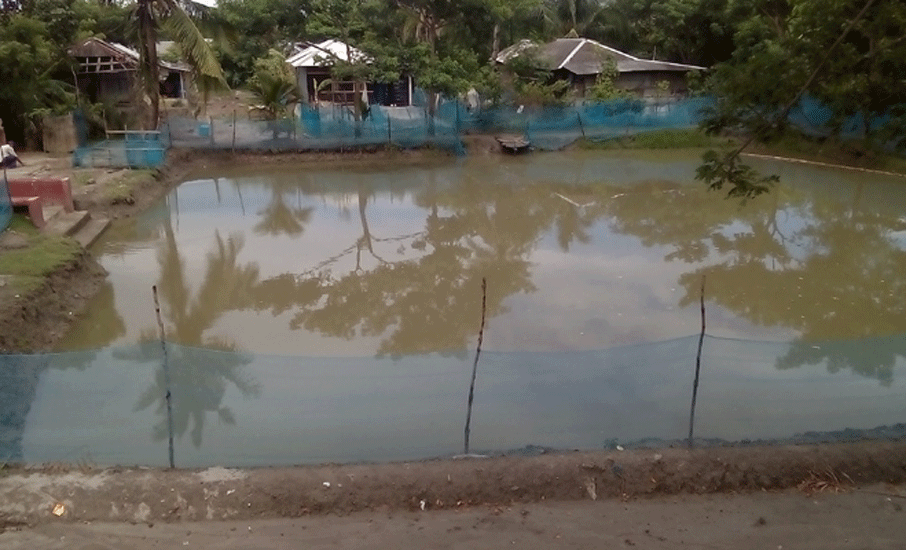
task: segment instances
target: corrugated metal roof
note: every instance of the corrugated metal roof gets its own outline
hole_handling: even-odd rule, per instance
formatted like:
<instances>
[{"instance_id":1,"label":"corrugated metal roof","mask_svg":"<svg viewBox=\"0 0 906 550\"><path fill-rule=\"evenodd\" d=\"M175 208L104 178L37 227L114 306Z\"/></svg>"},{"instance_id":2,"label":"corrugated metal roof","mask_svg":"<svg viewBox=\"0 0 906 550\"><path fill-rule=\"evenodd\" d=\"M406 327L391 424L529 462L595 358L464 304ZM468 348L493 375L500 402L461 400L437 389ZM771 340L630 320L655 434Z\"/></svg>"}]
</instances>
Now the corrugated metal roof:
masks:
<instances>
[{"instance_id":1,"label":"corrugated metal roof","mask_svg":"<svg viewBox=\"0 0 906 550\"><path fill-rule=\"evenodd\" d=\"M369 62L370 58L365 54L359 50L353 47L348 47L344 42L334 39L330 39L317 44L313 44L292 55L287 59L287 63L294 67L323 67L332 65L332 59L336 59L355 62L360 61Z\"/></svg>"},{"instance_id":2,"label":"corrugated metal roof","mask_svg":"<svg viewBox=\"0 0 906 550\"><path fill-rule=\"evenodd\" d=\"M92 37L69 49L70 56L79 57L96 57L105 55L109 55L118 58L123 62L137 66L140 60L140 54L135 50L124 45L117 43L108 42L99 38ZM185 64L179 63L170 63L159 59L159 65L168 70L182 72L190 72L191 68Z\"/></svg>"},{"instance_id":3,"label":"corrugated metal roof","mask_svg":"<svg viewBox=\"0 0 906 550\"><path fill-rule=\"evenodd\" d=\"M701 70L705 68L697 66L652 60L644 60L589 39L581 38L561 38L545 44L537 44L527 40L523 40L501 51L495 60L500 63L504 63L532 48L537 48L537 54L550 70L566 70L578 75L600 74L605 60L612 59L616 64L619 73L654 71L671 71L684 72L692 70Z\"/></svg>"}]
</instances>

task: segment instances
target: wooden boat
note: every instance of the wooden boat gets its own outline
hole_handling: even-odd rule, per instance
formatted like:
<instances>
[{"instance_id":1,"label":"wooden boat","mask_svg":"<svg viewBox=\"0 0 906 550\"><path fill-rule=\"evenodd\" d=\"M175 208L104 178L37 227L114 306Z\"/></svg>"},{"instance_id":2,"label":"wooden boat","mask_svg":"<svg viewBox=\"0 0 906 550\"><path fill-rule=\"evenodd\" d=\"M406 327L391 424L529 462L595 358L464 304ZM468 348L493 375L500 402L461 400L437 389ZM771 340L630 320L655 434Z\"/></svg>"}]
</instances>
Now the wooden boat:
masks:
<instances>
[{"instance_id":1,"label":"wooden boat","mask_svg":"<svg viewBox=\"0 0 906 550\"><path fill-rule=\"evenodd\" d=\"M529 151L531 147L531 143L523 137L519 136L497 136L496 139L504 152L511 154L521 154Z\"/></svg>"}]
</instances>

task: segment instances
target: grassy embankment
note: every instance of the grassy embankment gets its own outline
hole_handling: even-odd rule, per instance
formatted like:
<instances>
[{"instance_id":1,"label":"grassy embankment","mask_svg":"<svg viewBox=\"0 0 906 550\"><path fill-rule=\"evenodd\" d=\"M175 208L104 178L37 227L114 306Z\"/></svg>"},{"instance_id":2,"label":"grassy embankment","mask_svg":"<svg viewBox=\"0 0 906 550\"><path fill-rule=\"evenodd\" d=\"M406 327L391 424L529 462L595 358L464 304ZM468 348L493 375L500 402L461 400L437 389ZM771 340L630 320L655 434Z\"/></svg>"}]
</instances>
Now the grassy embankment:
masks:
<instances>
[{"instance_id":1,"label":"grassy embankment","mask_svg":"<svg viewBox=\"0 0 906 550\"><path fill-rule=\"evenodd\" d=\"M906 175L906 158L892 154L863 151L856 144L829 140L821 140L795 134L788 134L780 139L768 144L752 144L744 152L749 153L781 157L868 169L886 171ZM710 136L697 129L671 129L648 132L630 136L598 141L586 139L580 140L577 144L580 148L598 150L612 150L635 149L647 150L668 149L720 149L738 145L741 141L734 137Z\"/></svg>"},{"instance_id":2,"label":"grassy embankment","mask_svg":"<svg viewBox=\"0 0 906 550\"><path fill-rule=\"evenodd\" d=\"M19 248L0 249L0 274L9 290L22 295L28 294L41 286L46 277L78 256L82 249L76 241L70 238L41 233L25 216L15 214L7 231L15 233L24 239L26 245Z\"/></svg>"}]
</instances>

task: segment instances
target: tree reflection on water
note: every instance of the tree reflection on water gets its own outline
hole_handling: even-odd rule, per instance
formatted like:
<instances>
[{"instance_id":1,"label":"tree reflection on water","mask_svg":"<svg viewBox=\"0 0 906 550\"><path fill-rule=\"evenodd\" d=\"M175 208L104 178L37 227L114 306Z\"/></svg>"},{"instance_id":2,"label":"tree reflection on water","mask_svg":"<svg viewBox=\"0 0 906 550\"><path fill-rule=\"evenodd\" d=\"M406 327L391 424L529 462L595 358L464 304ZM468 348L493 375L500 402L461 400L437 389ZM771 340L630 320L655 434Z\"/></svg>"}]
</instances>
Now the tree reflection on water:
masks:
<instances>
[{"instance_id":1,"label":"tree reflection on water","mask_svg":"<svg viewBox=\"0 0 906 550\"><path fill-rule=\"evenodd\" d=\"M664 179L628 183L544 181L516 165L494 171L466 171L437 184L438 168L425 168L419 186L381 187L368 172L348 172L325 184L305 175L279 178L263 187L271 194L253 229L256 234L295 237L303 235L317 212L317 199L350 198L356 206L340 212L342 223L358 224L359 235L346 243L319 236L337 251L322 258L305 257L309 269L261 277L256 263L237 264L242 236L215 234L197 296L192 297L171 225L165 222L161 241L159 285L171 340L196 346L236 349L236 345L207 335L220 317L228 311L267 311L274 315L289 314L289 328L349 340L364 337L379 338L376 355L393 357L434 352L462 356L468 353L480 315L480 279L488 277L488 322L506 312L509 297L535 292L533 255L548 234L564 253L612 234L635 237L644 248L663 248L665 262L687 266L677 282L685 291L677 306L697 303L701 276L708 276L707 301L759 326L783 328L797 334L788 352L776 362L780 369L823 363L831 372L847 369L890 385L897 358L906 356L902 338L883 345L858 345L860 339L906 334L906 251L902 208L860 204L863 191L839 186L826 192L781 185L773 192L742 205L700 188ZM374 203L383 193L394 200L404 197L418 209L404 233L386 234L372 222Z\"/></svg>"}]
</instances>

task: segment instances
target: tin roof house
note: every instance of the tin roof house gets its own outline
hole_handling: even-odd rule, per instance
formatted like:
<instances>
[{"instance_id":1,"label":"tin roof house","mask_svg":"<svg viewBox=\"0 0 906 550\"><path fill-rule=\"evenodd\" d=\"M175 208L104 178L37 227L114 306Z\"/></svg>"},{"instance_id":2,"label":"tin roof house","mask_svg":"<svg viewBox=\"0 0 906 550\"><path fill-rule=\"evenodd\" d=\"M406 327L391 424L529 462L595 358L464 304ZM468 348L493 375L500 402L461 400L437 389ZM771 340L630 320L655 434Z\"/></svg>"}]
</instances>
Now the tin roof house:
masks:
<instances>
[{"instance_id":1,"label":"tin roof house","mask_svg":"<svg viewBox=\"0 0 906 550\"><path fill-rule=\"evenodd\" d=\"M672 95L681 95L687 92L686 77L688 73L705 69L698 66L638 58L590 39L582 38L561 38L541 45L530 40L523 40L501 51L494 61L502 65L514 58L531 52L544 68L552 72L553 78L568 80L571 88L578 97L585 97L608 62L615 63L618 75L614 82L616 87L644 97L661 92L658 83L665 81L669 84L668 92Z\"/></svg>"},{"instance_id":2,"label":"tin roof house","mask_svg":"<svg viewBox=\"0 0 906 550\"><path fill-rule=\"evenodd\" d=\"M139 52L120 44L108 42L99 38L89 38L70 48L67 52L79 63L76 78L79 91L84 94L92 101L111 100L115 102L124 102L130 100L130 96L134 93L140 60ZM159 60L160 72L160 89L162 97L177 98L185 98L188 81L191 70L187 65Z\"/></svg>"},{"instance_id":3,"label":"tin roof house","mask_svg":"<svg viewBox=\"0 0 906 550\"><path fill-rule=\"evenodd\" d=\"M331 39L315 44L306 44L285 60L295 71L297 82L306 103L326 102L347 105L352 104L354 99L354 83L350 81L334 81L330 75L335 61L371 63L371 59L363 52L339 40ZM399 81L390 83L368 82L365 86L369 104L377 104L385 106L411 106L413 82L411 76L404 76ZM330 78L330 86L322 85Z\"/></svg>"}]
</instances>

